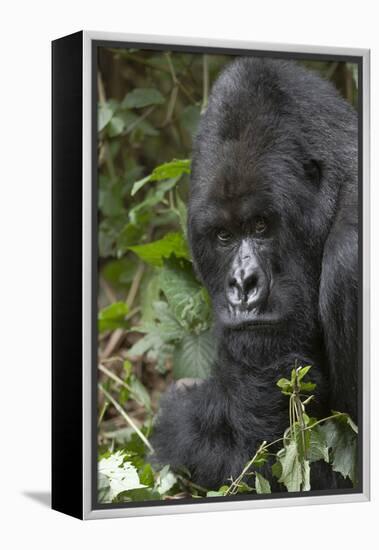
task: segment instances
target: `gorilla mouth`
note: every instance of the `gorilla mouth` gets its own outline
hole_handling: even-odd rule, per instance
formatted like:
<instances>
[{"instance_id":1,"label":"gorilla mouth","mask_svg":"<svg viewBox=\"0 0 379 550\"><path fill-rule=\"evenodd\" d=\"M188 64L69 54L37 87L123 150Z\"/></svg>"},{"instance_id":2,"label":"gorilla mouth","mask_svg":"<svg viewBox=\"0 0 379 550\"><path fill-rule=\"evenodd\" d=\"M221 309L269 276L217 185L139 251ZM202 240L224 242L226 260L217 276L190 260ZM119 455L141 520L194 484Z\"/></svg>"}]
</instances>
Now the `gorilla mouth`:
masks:
<instances>
[{"instance_id":1,"label":"gorilla mouth","mask_svg":"<svg viewBox=\"0 0 379 550\"><path fill-rule=\"evenodd\" d=\"M284 325L284 321L271 319L273 320L245 320L237 321L227 324L227 328L234 330L245 330L268 329L279 329Z\"/></svg>"},{"instance_id":2,"label":"gorilla mouth","mask_svg":"<svg viewBox=\"0 0 379 550\"><path fill-rule=\"evenodd\" d=\"M284 324L286 320L280 317L268 314L252 314L252 312L245 311L241 311L233 311L233 313L229 311L225 316L225 312L222 316L221 321L223 326L231 330L248 330L271 329L280 329Z\"/></svg>"}]
</instances>

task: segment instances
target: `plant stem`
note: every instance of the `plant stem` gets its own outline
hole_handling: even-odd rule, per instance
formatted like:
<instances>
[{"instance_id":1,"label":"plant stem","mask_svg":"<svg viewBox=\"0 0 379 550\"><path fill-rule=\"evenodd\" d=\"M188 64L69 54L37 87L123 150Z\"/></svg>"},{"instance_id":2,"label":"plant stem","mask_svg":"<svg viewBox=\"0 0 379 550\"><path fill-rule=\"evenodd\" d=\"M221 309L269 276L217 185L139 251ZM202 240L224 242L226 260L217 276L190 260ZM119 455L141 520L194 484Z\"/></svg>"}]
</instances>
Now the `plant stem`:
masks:
<instances>
[{"instance_id":1,"label":"plant stem","mask_svg":"<svg viewBox=\"0 0 379 550\"><path fill-rule=\"evenodd\" d=\"M251 467L259 454L263 450L264 450L267 443L265 440L260 446L256 452L253 458L248 462L244 468L241 473L235 481L233 481L224 494L226 496L230 494L234 494L237 492L239 484L240 484L243 478Z\"/></svg>"},{"instance_id":2,"label":"plant stem","mask_svg":"<svg viewBox=\"0 0 379 550\"><path fill-rule=\"evenodd\" d=\"M105 388L99 383L98 386L99 389L112 404L128 424L129 424L152 453L155 451L152 446L145 436L131 418L121 406Z\"/></svg>"}]
</instances>

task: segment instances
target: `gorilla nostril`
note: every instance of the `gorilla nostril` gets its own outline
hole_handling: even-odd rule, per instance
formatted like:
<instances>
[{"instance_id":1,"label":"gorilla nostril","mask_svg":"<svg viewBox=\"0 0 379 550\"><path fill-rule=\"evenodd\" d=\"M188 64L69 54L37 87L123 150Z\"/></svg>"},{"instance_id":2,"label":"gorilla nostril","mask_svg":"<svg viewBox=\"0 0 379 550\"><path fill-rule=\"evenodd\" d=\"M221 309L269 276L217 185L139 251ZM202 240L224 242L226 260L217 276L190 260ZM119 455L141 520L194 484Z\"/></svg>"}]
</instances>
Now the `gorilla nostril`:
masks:
<instances>
[{"instance_id":1,"label":"gorilla nostril","mask_svg":"<svg viewBox=\"0 0 379 550\"><path fill-rule=\"evenodd\" d=\"M233 306L253 308L257 306L264 300L267 293L267 282L264 273L256 266L249 270L233 272L228 280L227 291L227 296L229 303Z\"/></svg>"}]
</instances>

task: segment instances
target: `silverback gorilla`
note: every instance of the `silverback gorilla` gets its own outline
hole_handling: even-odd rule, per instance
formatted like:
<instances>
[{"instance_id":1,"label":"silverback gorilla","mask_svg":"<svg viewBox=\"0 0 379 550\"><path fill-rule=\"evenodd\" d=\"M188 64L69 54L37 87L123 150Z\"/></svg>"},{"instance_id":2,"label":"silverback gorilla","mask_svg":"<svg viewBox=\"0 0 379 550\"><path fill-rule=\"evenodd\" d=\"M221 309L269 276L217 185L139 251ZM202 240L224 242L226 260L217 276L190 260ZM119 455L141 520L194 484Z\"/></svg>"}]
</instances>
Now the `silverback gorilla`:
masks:
<instances>
[{"instance_id":1,"label":"silverback gorilla","mask_svg":"<svg viewBox=\"0 0 379 550\"><path fill-rule=\"evenodd\" d=\"M311 378L317 385L312 414L326 417L331 408L357 416L358 264L357 115L329 82L293 62L254 58L239 58L230 64L215 83L194 144L189 209L188 233L196 273L208 290L213 304L217 356L210 379L187 387L175 385L163 396L153 439L158 463L178 468L185 465L194 481L209 488L216 488L239 474L263 440L270 441L280 438L288 424L288 401L276 387L276 380L288 374L295 364L312 365ZM343 487L343 478L319 462L312 465L311 489Z\"/></svg>"}]
</instances>

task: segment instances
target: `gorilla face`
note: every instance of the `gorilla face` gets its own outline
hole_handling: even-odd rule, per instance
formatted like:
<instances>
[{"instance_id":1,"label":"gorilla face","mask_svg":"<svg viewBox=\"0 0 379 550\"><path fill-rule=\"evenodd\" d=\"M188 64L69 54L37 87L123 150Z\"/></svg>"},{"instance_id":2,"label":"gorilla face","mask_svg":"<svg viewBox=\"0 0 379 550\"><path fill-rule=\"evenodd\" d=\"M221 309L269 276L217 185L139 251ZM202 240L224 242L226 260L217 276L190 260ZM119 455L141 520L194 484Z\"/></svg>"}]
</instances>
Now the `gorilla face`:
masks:
<instances>
[{"instance_id":1,"label":"gorilla face","mask_svg":"<svg viewBox=\"0 0 379 550\"><path fill-rule=\"evenodd\" d=\"M209 176L206 187L191 200L190 213L190 237L196 267L213 300L216 321L226 329L239 331L246 330L267 334L271 331L277 338L278 332L294 334L296 324L303 331L305 326L312 331L317 317L318 283L320 276L322 252L330 221L320 198L323 191L321 167L314 159L289 162L288 155L277 157L275 149L275 142L262 153L259 158L252 158L253 149L246 146L246 135L243 141L231 141L223 144L222 152L213 163L217 168L215 174Z\"/></svg>"}]
</instances>

